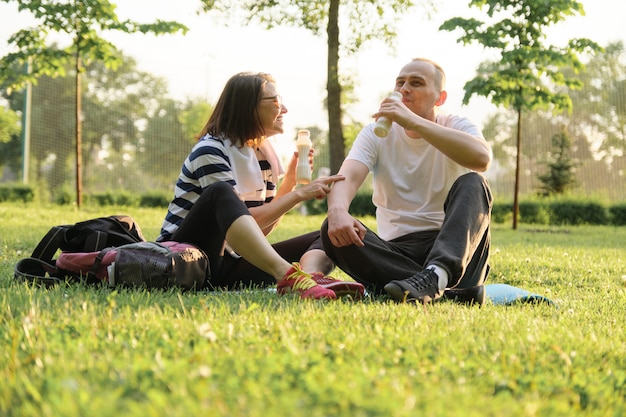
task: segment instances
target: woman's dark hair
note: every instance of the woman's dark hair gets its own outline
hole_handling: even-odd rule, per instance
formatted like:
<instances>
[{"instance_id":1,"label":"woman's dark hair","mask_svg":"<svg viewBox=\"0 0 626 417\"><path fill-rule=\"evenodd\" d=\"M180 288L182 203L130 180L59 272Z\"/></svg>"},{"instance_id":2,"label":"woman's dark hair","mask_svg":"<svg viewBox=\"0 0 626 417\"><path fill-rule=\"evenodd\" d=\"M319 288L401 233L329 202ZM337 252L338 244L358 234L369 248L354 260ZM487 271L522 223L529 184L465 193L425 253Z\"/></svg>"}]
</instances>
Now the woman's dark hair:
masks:
<instances>
[{"instance_id":1,"label":"woman's dark hair","mask_svg":"<svg viewBox=\"0 0 626 417\"><path fill-rule=\"evenodd\" d=\"M198 138L202 137L207 134L217 137L230 139L237 146L242 146L251 139L259 139L265 135L258 113L258 105L262 97L263 86L269 82L274 82L273 76L265 73L255 73L243 72L232 76L227 82L206 125L202 130Z\"/></svg>"}]
</instances>

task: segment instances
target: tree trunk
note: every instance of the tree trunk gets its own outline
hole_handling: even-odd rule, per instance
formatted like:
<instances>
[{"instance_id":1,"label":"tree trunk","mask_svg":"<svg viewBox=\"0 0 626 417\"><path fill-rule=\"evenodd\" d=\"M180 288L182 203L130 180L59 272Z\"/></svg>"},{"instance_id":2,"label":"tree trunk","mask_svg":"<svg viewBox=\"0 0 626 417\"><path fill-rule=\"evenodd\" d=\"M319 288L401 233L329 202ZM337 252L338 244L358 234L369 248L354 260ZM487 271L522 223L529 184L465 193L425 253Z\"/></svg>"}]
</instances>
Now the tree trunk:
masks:
<instances>
[{"instance_id":1,"label":"tree trunk","mask_svg":"<svg viewBox=\"0 0 626 417\"><path fill-rule=\"evenodd\" d=\"M345 156L345 146L342 123L341 94L341 87L338 74L339 50L339 30L338 21L340 0L330 0L329 9L329 17L327 30L328 38L328 55L327 78L329 134L330 169L332 174L337 173L342 163Z\"/></svg>"},{"instance_id":2,"label":"tree trunk","mask_svg":"<svg viewBox=\"0 0 626 417\"><path fill-rule=\"evenodd\" d=\"M513 230L517 229L519 206L518 196L519 192L520 172L521 139L522 115L522 110L518 108L517 113L518 120L517 121L516 155L516 161L515 180L514 191L513 214Z\"/></svg>"},{"instance_id":3,"label":"tree trunk","mask_svg":"<svg viewBox=\"0 0 626 417\"><path fill-rule=\"evenodd\" d=\"M75 123L76 135L75 142L76 148L75 150L76 154L76 203L79 208L82 206L82 134L81 111L82 104L81 99L81 66L80 51L77 45L76 58L76 78L75 76L76 84L75 88L76 96L76 106Z\"/></svg>"}]
</instances>

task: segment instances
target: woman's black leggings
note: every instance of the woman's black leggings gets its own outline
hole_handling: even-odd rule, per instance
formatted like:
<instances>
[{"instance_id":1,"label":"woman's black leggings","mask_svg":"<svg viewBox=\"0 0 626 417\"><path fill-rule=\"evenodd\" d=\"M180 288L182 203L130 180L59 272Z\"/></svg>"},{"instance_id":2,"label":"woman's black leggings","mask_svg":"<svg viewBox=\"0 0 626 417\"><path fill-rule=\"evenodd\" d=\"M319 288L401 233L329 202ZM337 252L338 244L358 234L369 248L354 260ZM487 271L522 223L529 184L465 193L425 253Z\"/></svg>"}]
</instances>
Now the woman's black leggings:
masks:
<instances>
[{"instance_id":1,"label":"woman's black leggings","mask_svg":"<svg viewBox=\"0 0 626 417\"><path fill-rule=\"evenodd\" d=\"M211 276L207 286L214 288L222 288L233 289L252 286L265 286L275 284L275 280L272 276L250 264L247 260L224 253L224 244L226 233L234 221L244 215L251 215L244 202L240 200L230 184L223 182L219 182L206 187L187 215L172 236L172 241L191 243L202 249L206 254L209 260L211 269ZM288 262L297 262L304 253L311 249L323 249L319 231L310 233L292 238L272 245L278 254Z\"/></svg>"}]
</instances>

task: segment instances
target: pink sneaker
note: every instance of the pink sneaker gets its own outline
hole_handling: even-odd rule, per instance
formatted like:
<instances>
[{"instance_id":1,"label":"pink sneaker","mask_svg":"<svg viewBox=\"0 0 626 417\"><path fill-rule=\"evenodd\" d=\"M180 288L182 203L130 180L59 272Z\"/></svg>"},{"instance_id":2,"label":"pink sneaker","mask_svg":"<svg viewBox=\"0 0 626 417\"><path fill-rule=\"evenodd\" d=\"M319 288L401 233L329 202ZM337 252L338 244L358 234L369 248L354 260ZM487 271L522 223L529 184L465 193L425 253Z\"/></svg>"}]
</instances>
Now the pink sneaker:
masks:
<instances>
[{"instance_id":1,"label":"pink sneaker","mask_svg":"<svg viewBox=\"0 0 626 417\"><path fill-rule=\"evenodd\" d=\"M337 297L350 296L357 300L361 299L364 295L365 289L361 283L353 281L343 281L333 277L324 275L320 272L315 272L311 274L312 279L321 287L334 291Z\"/></svg>"},{"instance_id":2,"label":"pink sneaker","mask_svg":"<svg viewBox=\"0 0 626 417\"><path fill-rule=\"evenodd\" d=\"M294 262L283 279L277 283L277 293L280 295L291 293L296 293L300 294L301 298L309 298L320 299L324 298L329 299L336 299L337 297L334 291L325 288L318 284L312 279L311 275L301 270L299 263Z\"/></svg>"}]
</instances>

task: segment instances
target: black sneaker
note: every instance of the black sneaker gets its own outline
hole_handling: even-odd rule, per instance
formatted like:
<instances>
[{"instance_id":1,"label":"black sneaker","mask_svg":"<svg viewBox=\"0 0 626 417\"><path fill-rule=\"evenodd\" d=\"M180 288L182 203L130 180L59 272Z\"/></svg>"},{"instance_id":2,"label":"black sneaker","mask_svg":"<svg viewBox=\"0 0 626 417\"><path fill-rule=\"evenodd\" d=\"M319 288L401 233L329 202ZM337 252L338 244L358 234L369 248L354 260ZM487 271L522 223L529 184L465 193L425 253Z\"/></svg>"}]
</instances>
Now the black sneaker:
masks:
<instances>
[{"instance_id":1,"label":"black sneaker","mask_svg":"<svg viewBox=\"0 0 626 417\"><path fill-rule=\"evenodd\" d=\"M384 289L395 301L402 302L416 301L425 304L436 300L443 295L443 291L438 288L438 275L431 269L425 269L406 279L402 280L394 280L385 285Z\"/></svg>"},{"instance_id":2,"label":"black sneaker","mask_svg":"<svg viewBox=\"0 0 626 417\"><path fill-rule=\"evenodd\" d=\"M445 290L441 300L448 300L459 303L463 304L481 306L485 304L486 298L486 293L484 285L480 285L474 287L459 289L454 288Z\"/></svg>"}]
</instances>

